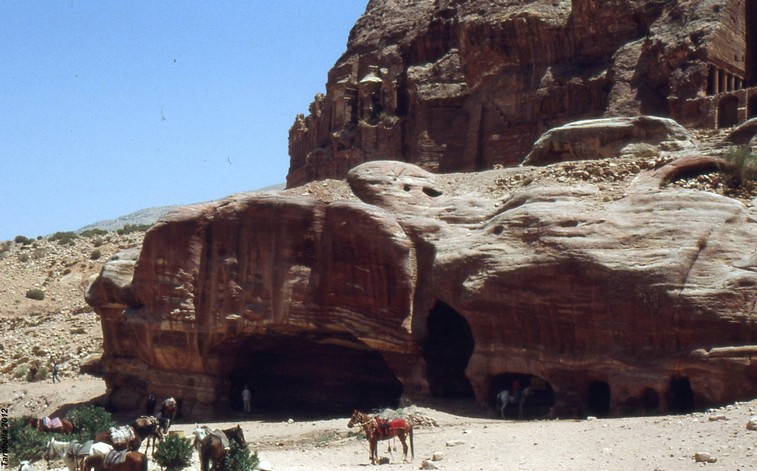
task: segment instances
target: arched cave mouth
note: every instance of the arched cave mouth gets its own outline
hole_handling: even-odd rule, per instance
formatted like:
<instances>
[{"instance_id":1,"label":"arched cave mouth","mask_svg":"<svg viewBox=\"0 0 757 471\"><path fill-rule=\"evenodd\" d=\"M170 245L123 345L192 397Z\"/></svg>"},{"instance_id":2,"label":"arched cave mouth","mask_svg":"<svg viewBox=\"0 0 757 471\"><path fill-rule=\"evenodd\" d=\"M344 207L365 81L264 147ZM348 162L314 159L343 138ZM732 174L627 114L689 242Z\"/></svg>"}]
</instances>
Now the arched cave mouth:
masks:
<instances>
[{"instance_id":1,"label":"arched cave mouth","mask_svg":"<svg viewBox=\"0 0 757 471\"><path fill-rule=\"evenodd\" d=\"M689 413L695 411L695 403L694 394L688 376L674 375L671 379L666 395L669 411L673 413Z\"/></svg>"},{"instance_id":2,"label":"arched cave mouth","mask_svg":"<svg viewBox=\"0 0 757 471\"><path fill-rule=\"evenodd\" d=\"M550 383L543 378L531 374L512 372L506 372L495 376L490 382L489 391L489 401L492 407L496 407L496 396L502 391L511 389L515 380L519 383L522 389L529 388L529 392L524 402L522 419L539 419L549 417L552 408L554 404L554 391ZM513 404L508 406L505 410L505 418L518 419L518 406Z\"/></svg>"},{"instance_id":3,"label":"arched cave mouth","mask_svg":"<svg viewBox=\"0 0 757 471\"><path fill-rule=\"evenodd\" d=\"M235 411L243 411L241 395L245 385L249 386L253 396L253 415L273 418L288 417L342 417L351 413L353 409L369 410L397 406L404 387L388 366L380 353L369 348L352 336L295 336L279 334L267 334L263 336L253 336L222 346L222 350L234 349L227 358L233 358L234 368L228 378L229 407Z\"/></svg>"},{"instance_id":4,"label":"arched cave mouth","mask_svg":"<svg viewBox=\"0 0 757 471\"><path fill-rule=\"evenodd\" d=\"M427 365L427 378L432 396L447 399L474 399L473 387L464 373L474 349L475 343L471 330L465 318L450 306L441 301L437 301L430 311L427 321L427 337L422 353Z\"/></svg>"},{"instance_id":5,"label":"arched cave mouth","mask_svg":"<svg viewBox=\"0 0 757 471\"><path fill-rule=\"evenodd\" d=\"M594 381L589 384L587 394L586 403L589 414L598 417L604 417L609 415L611 408L611 389L608 383L604 381Z\"/></svg>"}]
</instances>

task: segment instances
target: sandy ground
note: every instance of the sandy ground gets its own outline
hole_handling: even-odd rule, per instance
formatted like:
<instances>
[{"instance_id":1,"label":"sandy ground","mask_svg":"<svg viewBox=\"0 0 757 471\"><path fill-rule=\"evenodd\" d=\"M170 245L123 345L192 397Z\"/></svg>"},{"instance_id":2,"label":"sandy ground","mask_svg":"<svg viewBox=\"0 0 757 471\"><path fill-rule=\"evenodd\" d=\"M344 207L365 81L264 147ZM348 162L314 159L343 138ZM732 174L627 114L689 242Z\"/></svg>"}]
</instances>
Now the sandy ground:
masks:
<instances>
[{"instance_id":1,"label":"sandy ground","mask_svg":"<svg viewBox=\"0 0 757 471\"><path fill-rule=\"evenodd\" d=\"M402 464L401 443L397 440L380 443L379 455L390 459L390 463L375 468L387 471L421 469L460 470L688 470L696 469L723 470L757 469L757 431L747 430L746 426L751 417L757 415L757 399L706 412L675 416L583 420L517 421L495 419L492 412L478 409L465 412L454 404L437 404L433 407L414 406L409 409L436 421L439 427L416 428L414 435L415 457L411 463ZM258 452L260 458L271 462L276 471L316 471L369 469L368 446L362 434L347 428L348 417L322 420L258 420L241 416L236 419L206 424L216 428L225 428L241 424L251 450ZM95 400L106 391L102 380L87 375L54 384L47 382L29 383L7 382L0 385L0 397L4 407L11 407L11 416L21 416L33 409L42 415L62 415L73 405ZM193 421L181 421L171 428L189 435L195 426ZM696 462L696 453L708 453L715 463ZM47 462L34 462L34 470L47 469ZM192 469L200 469L196 453ZM61 467L63 462L53 462L52 467ZM393 451L387 454L387 445L392 445ZM161 469L155 462L149 469ZM129 418L118 417L125 424Z\"/></svg>"}]
</instances>

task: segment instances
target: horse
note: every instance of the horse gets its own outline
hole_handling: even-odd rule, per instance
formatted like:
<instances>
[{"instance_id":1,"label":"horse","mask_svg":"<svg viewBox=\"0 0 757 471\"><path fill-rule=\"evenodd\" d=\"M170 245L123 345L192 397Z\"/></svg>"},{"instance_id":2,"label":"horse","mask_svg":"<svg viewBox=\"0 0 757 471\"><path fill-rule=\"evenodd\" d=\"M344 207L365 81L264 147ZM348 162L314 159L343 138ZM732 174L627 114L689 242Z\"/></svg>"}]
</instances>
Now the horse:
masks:
<instances>
[{"instance_id":1,"label":"horse","mask_svg":"<svg viewBox=\"0 0 757 471\"><path fill-rule=\"evenodd\" d=\"M403 463L407 461L408 446L405 438L409 438L412 459L414 459L413 425L404 419L395 419L389 420L380 418L376 416L371 417L357 410L354 410L347 427L361 426L365 432L370 445L369 456L371 464L377 464L379 459L377 449L378 441L398 437L402 443L403 451Z\"/></svg>"},{"instance_id":2,"label":"horse","mask_svg":"<svg viewBox=\"0 0 757 471\"><path fill-rule=\"evenodd\" d=\"M208 471L209 460L213 462L212 469L217 469L226 457L228 444L224 442L221 432L228 440L233 440L240 446L246 446L246 441L241 427L238 425L235 427L222 430L216 430L210 431L209 427L198 427L192 432L195 436L195 447L199 453L202 471Z\"/></svg>"},{"instance_id":3,"label":"horse","mask_svg":"<svg viewBox=\"0 0 757 471\"><path fill-rule=\"evenodd\" d=\"M94 438L94 442L101 442L109 444L117 451L127 450L130 451L138 451L141 446L143 439L135 430L131 425L128 425L117 428L113 427L106 431L96 434ZM118 437L116 433L125 435L123 437Z\"/></svg>"},{"instance_id":4,"label":"horse","mask_svg":"<svg viewBox=\"0 0 757 471\"><path fill-rule=\"evenodd\" d=\"M150 440L152 439L153 450L152 453L154 454L156 442L163 440L163 433L161 429L160 424L157 418L150 416L140 416L129 425L134 431L136 436L140 437L140 442L135 451L139 451L142 440L147 439L145 452L146 454L150 446Z\"/></svg>"},{"instance_id":5,"label":"horse","mask_svg":"<svg viewBox=\"0 0 757 471\"><path fill-rule=\"evenodd\" d=\"M37 430L47 433L58 433L69 434L73 432L75 426L69 420L65 419L51 418L47 417L43 418L37 418L29 417L24 420L26 424Z\"/></svg>"},{"instance_id":6,"label":"horse","mask_svg":"<svg viewBox=\"0 0 757 471\"><path fill-rule=\"evenodd\" d=\"M48 443L44 457L48 462L52 460L62 458L69 471L78 471L79 463L88 456L93 455L106 455L114 449L111 445L104 443L97 443L91 442L80 443L76 441L67 442L61 441L56 441L53 437Z\"/></svg>"},{"instance_id":7,"label":"horse","mask_svg":"<svg viewBox=\"0 0 757 471\"><path fill-rule=\"evenodd\" d=\"M80 471L90 471L94 469L96 471L148 471L148 459L145 454L135 451L128 451L120 452L113 450L107 456L96 455L92 455L85 458L81 466Z\"/></svg>"},{"instance_id":8,"label":"horse","mask_svg":"<svg viewBox=\"0 0 757 471\"><path fill-rule=\"evenodd\" d=\"M531 388L527 387L521 390L516 386L514 386L513 391L507 390L502 390L496 397L497 407L501 418L505 419L505 411L508 405L517 403L518 409L518 419L523 419L523 407L528 396L530 394Z\"/></svg>"}]
</instances>

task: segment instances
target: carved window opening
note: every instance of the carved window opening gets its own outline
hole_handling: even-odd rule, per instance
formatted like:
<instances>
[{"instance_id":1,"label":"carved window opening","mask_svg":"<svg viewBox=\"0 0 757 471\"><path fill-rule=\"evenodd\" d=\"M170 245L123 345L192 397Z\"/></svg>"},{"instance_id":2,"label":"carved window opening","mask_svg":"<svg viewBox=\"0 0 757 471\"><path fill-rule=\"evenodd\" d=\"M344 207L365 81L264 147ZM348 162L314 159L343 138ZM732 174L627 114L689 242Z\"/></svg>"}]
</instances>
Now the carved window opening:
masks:
<instances>
[{"instance_id":1,"label":"carved window opening","mask_svg":"<svg viewBox=\"0 0 757 471\"><path fill-rule=\"evenodd\" d=\"M719 101L718 108L718 128L728 128L737 125L739 121L738 116L738 112L739 100L734 96L728 96Z\"/></svg>"},{"instance_id":2,"label":"carved window opening","mask_svg":"<svg viewBox=\"0 0 757 471\"><path fill-rule=\"evenodd\" d=\"M512 372L497 374L490 382L489 389L489 401L492 407L497 407L496 398L499 393L506 390L511 391L516 380L521 390L527 390L523 405L523 412L522 419L541 419L549 417L554 403L554 391L551 384L543 378L531 374ZM518 419L519 411L517 404L510 404L505 409L505 418Z\"/></svg>"},{"instance_id":3,"label":"carved window opening","mask_svg":"<svg viewBox=\"0 0 757 471\"><path fill-rule=\"evenodd\" d=\"M427 321L427 332L428 336L424 345L423 356L427 365L427 379L433 396L443 398L466 399L474 399L473 387L464 373L474 349L475 344L471 330L466 320L450 306L439 300L430 311Z\"/></svg>"},{"instance_id":4,"label":"carved window opening","mask_svg":"<svg viewBox=\"0 0 757 471\"><path fill-rule=\"evenodd\" d=\"M669 411L675 413L688 413L694 411L695 404L693 391L691 387L689 377L677 375L672 377L670 383L666 396Z\"/></svg>"},{"instance_id":5,"label":"carved window opening","mask_svg":"<svg viewBox=\"0 0 757 471\"><path fill-rule=\"evenodd\" d=\"M588 386L587 399L586 401L589 414L598 417L603 417L608 415L610 411L611 399L611 390L609 384L604 381L594 381Z\"/></svg>"},{"instance_id":6,"label":"carved window opening","mask_svg":"<svg viewBox=\"0 0 757 471\"><path fill-rule=\"evenodd\" d=\"M266 334L233 341L222 347L224 357L228 357L233 366L227 378L229 405L232 410L243 411L241 395L245 385L249 386L253 396L252 404L253 414L274 417L294 416L309 417L318 414L338 416L349 415L353 409L367 410L397 406L404 387L386 363L381 354L351 336L295 336L279 334Z\"/></svg>"}]
</instances>

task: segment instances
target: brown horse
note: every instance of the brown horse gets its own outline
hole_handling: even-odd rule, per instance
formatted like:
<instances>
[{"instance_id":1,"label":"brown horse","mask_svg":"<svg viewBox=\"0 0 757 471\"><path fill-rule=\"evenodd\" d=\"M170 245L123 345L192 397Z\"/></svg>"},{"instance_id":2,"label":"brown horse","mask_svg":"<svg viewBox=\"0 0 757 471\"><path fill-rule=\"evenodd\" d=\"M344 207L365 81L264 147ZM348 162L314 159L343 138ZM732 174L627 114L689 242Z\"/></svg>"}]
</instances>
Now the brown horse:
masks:
<instances>
[{"instance_id":1,"label":"brown horse","mask_svg":"<svg viewBox=\"0 0 757 471\"><path fill-rule=\"evenodd\" d=\"M378 440L386 440L396 437L400 439L403 449L403 462L407 462L407 458L408 446L405 438L409 438L412 459L414 458L413 425L404 419L393 419L389 420L380 418L376 416L371 417L355 409L348 424L348 427L361 426L365 432L370 446L370 457L371 464L377 464L379 459L377 450Z\"/></svg>"},{"instance_id":2,"label":"brown horse","mask_svg":"<svg viewBox=\"0 0 757 471\"><path fill-rule=\"evenodd\" d=\"M113 428L95 435L94 440L96 442L100 442L110 444L117 451L127 450L132 451L138 451L144 438L137 434L136 430L130 425L127 426L119 427L117 430L127 433L130 432L131 438L129 438L125 441L116 440L112 435Z\"/></svg>"},{"instance_id":3,"label":"brown horse","mask_svg":"<svg viewBox=\"0 0 757 471\"><path fill-rule=\"evenodd\" d=\"M80 471L101 471L105 470L110 471L148 471L148 459L146 455L135 451L126 452L122 462L113 462L109 461L119 452L113 451L106 456L98 455L91 455L84 459L81 466Z\"/></svg>"},{"instance_id":4,"label":"brown horse","mask_svg":"<svg viewBox=\"0 0 757 471\"><path fill-rule=\"evenodd\" d=\"M199 452L202 471L208 471L209 460L213 462L212 470L219 469L223 462L227 454L227 450L222 440L218 435L216 429L212 432L206 427L200 427L194 432L199 444ZM238 425L235 427L222 430L223 434L230 440L234 440L239 446L246 446L246 441L241 427Z\"/></svg>"},{"instance_id":5,"label":"brown horse","mask_svg":"<svg viewBox=\"0 0 757 471\"><path fill-rule=\"evenodd\" d=\"M131 423L130 426L134 431L136 436L140 438L140 442L134 451L138 451L142 440L147 439L145 452L146 454L150 446L150 442L152 438L153 449L152 453L154 454L156 442L163 440L163 434L158 419L151 416L140 416Z\"/></svg>"},{"instance_id":6,"label":"brown horse","mask_svg":"<svg viewBox=\"0 0 757 471\"><path fill-rule=\"evenodd\" d=\"M56 425L45 424L46 420L50 421L55 419L43 418L34 418L30 417L25 419L25 423L33 428L46 433L58 433L69 434L73 432L74 428L73 423L66 419L60 419L60 425L54 426Z\"/></svg>"}]
</instances>

